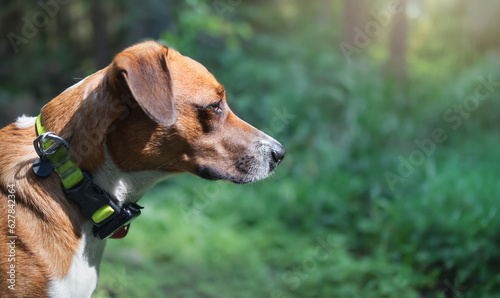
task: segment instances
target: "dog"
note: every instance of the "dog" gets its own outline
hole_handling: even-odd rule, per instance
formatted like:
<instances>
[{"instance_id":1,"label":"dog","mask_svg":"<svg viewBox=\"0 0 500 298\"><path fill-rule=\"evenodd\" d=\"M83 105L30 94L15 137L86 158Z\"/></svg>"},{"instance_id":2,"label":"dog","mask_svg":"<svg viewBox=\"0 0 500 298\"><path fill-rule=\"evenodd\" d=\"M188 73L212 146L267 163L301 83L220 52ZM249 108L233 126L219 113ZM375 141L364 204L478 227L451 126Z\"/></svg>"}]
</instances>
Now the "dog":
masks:
<instances>
[{"instance_id":1,"label":"dog","mask_svg":"<svg viewBox=\"0 0 500 298\"><path fill-rule=\"evenodd\" d=\"M100 262L107 237L114 236L123 237L128 229L129 222L139 214L141 207L136 204L143 194L157 182L174 174L187 172L209 180L225 180L239 184L251 183L268 177L281 162L286 151L279 142L240 119L231 111L227 103L225 89L204 66L172 49L150 40L130 47L115 56L110 65L75 84L47 103L41 110L39 117L20 116L17 121L0 130L0 214L3 239L0 248L0 284L2 296L23 297L90 297L97 285ZM55 160L58 154L63 160Z\"/></svg>"}]
</instances>

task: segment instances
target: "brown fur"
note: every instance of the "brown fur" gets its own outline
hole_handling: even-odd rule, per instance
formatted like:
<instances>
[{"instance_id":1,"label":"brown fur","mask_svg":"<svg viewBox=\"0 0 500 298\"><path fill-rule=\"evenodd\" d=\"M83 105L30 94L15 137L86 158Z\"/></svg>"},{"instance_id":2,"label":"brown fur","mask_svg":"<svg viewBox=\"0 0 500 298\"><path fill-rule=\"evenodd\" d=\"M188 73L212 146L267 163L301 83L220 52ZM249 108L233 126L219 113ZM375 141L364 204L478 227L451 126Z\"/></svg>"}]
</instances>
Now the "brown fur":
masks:
<instances>
[{"instance_id":1,"label":"brown fur","mask_svg":"<svg viewBox=\"0 0 500 298\"><path fill-rule=\"evenodd\" d=\"M70 142L70 152L75 163L92 174L105 162L105 146L109 150L111 157L120 170L125 172L155 170L173 173L188 172L210 179L224 179L239 183L246 183L260 179L270 172L267 159L271 158L269 146L277 146L272 139L236 117L228 107L224 89L202 65L172 50L153 42L146 42L129 48L117 55L109 66L85 79L80 85L70 88L49 102L42 110L42 121L45 127ZM32 173L32 163L37 156L33 148L33 141L36 136L34 127L21 129L12 124L0 130L0 202L0 231L5 243L9 231L7 226L8 198L8 185L14 183L16 200L16 287L15 296L20 297L45 297L47 292L47 284L50 280L66 276L81 238L82 225L85 221L75 204L69 201L62 192L60 179L55 173L46 178L40 178ZM0 247L0 291L6 293L8 284L6 274L10 264L7 260L8 246L2 243ZM264 160L259 164L255 164L256 156ZM268 149L262 149L264 139L267 143Z\"/></svg>"},{"instance_id":2,"label":"brown fur","mask_svg":"<svg viewBox=\"0 0 500 298\"><path fill-rule=\"evenodd\" d=\"M0 137L3 141L0 163L0 217L3 221L0 225L0 231L3 239L0 248L0 285L2 293L9 294L15 293L15 297L45 297L47 283L50 278L63 277L69 269L73 255L78 247L78 241L81 236L79 228L83 219L73 204L68 201L62 192L59 178L54 175L45 179L40 179L31 171L32 163L37 156L33 149L34 130L18 129L12 124L0 130ZM7 244L7 235L11 235L7 226L8 210L8 184L15 184L15 233L17 237L15 251L15 262L8 262L9 248ZM10 264L15 264L16 280L16 290L12 291L7 288L7 273Z\"/></svg>"}]
</instances>

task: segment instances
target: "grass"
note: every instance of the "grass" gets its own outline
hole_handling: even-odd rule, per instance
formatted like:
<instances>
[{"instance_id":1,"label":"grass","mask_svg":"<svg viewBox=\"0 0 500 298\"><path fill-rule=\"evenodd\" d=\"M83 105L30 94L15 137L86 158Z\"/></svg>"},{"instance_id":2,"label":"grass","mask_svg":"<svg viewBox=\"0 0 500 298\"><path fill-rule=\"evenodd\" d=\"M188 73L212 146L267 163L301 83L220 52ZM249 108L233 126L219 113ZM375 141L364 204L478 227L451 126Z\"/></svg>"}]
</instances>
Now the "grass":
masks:
<instances>
[{"instance_id":1,"label":"grass","mask_svg":"<svg viewBox=\"0 0 500 298\"><path fill-rule=\"evenodd\" d=\"M179 175L159 184L140 201L145 207L142 216L133 222L129 235L123 240L109 240L104 254L98 290L94 297L448 297L493 297L500 294L500 276L497 270L500 259L498 251L500 222L498 203L500 168L495 162L499 160L497 118L499 93L497 89L455 129L443 119L443 112L473 94L478 85L477 76L498 75L496 60L480 63L449 80L441 80L439 85L417 79L404 88L377 75L377 67L363 64L346 66L342 58L317 48L313 54L282 41L261 36L250 48L214 57L208 64L232 65L237 60L239 66L228 73L213 71L226 87L232 107L243 117L282 141L287 149L287 156L272 178L252 185L234 185L223 182L210 182L188 175ZM399 174L400 156L408 160L412 153L421 150L413 141L428 139L436 128L442 128L447 138L443 142L435 143L432 152L423 155L423 161L413 167L413 172L391 188L384 174L388 171ZM290 116L276 125L271 124L285 112ZM262 90L258 96L247 91Z\"/></svg>"},{"instance_id":2,"label":"grass","mask_svg":"<svg viewBox=\"0 0 500 298\"><path fill-rule=\"evenodd\" d=\"M500 224L496 202L500 188L496 182L500 170L489 162L496 157L494 138L481 137L461 144L459 151L451 146L438 149L429 165L409 179L405 187L414 191L391 196L361 192L364 183L355 175L334 172L318 181L304 177L292 179L282 174L261 183L245 186L203 181L187 175L181 175L158 185L142 199L144 214L133 223L130 233L124 240L108 241L102 266L98 297L354 297L419 297L419 293L430 293L430 297L441 297L455 282L471 293L482 295L498 290L500 280L495 268L500 256L496 248L496 231ZM204 199L199 196L199 189L206 190ZM484 145L478 152L477 141Z\"/></svg>"}]
</instances>

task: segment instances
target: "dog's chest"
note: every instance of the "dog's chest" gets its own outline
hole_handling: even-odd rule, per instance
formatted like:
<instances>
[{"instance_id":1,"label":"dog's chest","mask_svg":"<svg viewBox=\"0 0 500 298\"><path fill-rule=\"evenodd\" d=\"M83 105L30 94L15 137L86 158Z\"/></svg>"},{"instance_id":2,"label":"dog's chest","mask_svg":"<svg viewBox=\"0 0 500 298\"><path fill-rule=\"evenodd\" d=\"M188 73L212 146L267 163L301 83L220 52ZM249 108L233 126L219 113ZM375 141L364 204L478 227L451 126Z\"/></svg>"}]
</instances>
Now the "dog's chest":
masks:
<instances>
[{"instance_id":1,"label":"dog's chest","mask_svg":"<svg viewBox=\"0 0 500 298\"><path fill-rule=\"evenodd\" d=\"M105 245L105 241L98 240L97 238L93 237L91 224L83 225L83 235L78 249L72 260L71 266L65 278L52 280L49 285L49 297L66 297L85 298L90 297L96 287L98 279L99 267L103 251Z\"/></svg>"}]
</instances>

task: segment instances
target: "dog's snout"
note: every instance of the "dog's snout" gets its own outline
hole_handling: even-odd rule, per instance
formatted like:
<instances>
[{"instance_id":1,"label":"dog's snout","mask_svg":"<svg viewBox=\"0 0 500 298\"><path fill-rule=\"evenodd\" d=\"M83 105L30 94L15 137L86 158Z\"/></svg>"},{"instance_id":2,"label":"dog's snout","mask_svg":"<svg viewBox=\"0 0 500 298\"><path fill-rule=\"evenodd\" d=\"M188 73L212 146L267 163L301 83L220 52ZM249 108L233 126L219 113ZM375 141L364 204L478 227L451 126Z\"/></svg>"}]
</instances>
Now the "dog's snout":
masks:
<instances>
[{"instance_id":1,"label":"dog's snout","mask_svg":"<svg viewBox=\"0 0 500 298\"><path fill-rule=\"evenodd\" d=\"M271 144L271 152L272 158L275 164L275 167L280 164L284 157L286 152L284 147L279 143L276 141Z\"/></svg>"}]
</instances>

